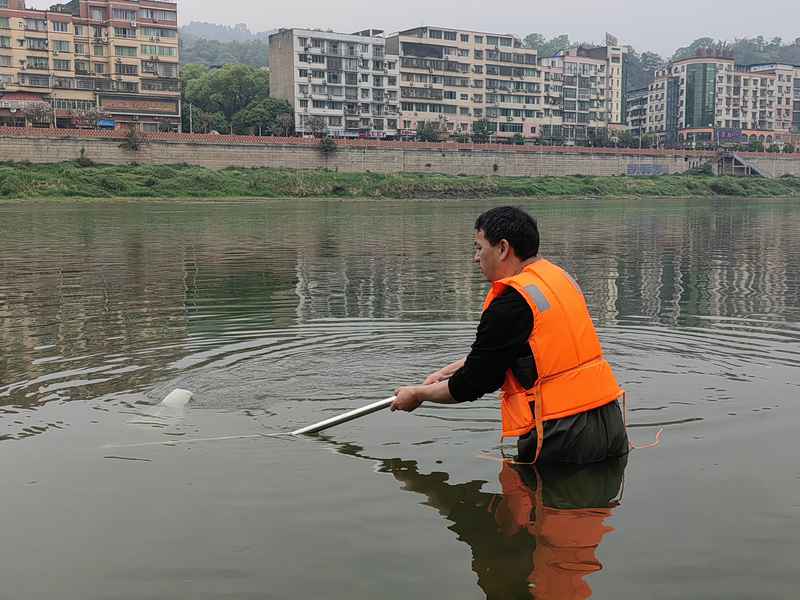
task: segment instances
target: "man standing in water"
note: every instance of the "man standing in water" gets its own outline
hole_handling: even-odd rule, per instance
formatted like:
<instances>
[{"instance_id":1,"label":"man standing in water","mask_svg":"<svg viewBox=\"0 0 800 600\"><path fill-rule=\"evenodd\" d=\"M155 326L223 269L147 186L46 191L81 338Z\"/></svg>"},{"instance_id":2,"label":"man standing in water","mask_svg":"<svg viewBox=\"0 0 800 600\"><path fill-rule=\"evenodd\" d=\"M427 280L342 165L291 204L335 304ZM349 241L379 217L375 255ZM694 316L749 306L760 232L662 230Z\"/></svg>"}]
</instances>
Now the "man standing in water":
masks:
<instances>
[{"instance_id":1,"label":"man standing in water","mask_svg":"<svg viewBox=\"0 0 800 600\"><path fill-rule=\"evenodd\" d=\"M475 341L468 356L431 374L422 385L398 388L392 410L412 412L425 402L449 404L471 401L501 388L502 437L518 437L519 460L526 462L542 461L586 464L624 455L628 452L628 441L618 400L623 395L603 354L581 290L566 272L538 255L539 235L536 220L517 207L499 207L482 214L475 223L475 261L492 286L485 301Z\"/></svg>"}]
</instances>

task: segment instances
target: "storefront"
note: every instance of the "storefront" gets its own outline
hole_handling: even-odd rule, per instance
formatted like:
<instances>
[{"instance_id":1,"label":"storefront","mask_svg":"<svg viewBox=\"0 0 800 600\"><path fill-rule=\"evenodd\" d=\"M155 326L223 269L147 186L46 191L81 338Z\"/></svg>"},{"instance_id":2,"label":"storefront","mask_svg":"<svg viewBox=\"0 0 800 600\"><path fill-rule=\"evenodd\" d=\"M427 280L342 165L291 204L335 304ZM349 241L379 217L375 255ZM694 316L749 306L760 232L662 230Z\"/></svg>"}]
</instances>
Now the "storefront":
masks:
<instances>
[{"instance_id":1,"label":"storefront","mask_svg":"<svg viewBox=\"0 0 800 600\"><path fill-rule=\"evenodd\" d=\"M99 94L99 108L108 116L103 121L113 122L113 128L133 127L148 132L154 132L168 130L177 130L180 122L179 101L177 97L164 98L123 95Z\"/></svg>"},{"instance_id":2,"label":"storefront","mask_svg":"<svg viewBox=\"0 0 800 600\"><path fill-rule=\"evenodd\" d=\"M52 125L52 108L48 100L41 95L24 92L11 92L0 95L0 126L23 127L27 126L48 127Z\"/></svg>"}]
</instances>

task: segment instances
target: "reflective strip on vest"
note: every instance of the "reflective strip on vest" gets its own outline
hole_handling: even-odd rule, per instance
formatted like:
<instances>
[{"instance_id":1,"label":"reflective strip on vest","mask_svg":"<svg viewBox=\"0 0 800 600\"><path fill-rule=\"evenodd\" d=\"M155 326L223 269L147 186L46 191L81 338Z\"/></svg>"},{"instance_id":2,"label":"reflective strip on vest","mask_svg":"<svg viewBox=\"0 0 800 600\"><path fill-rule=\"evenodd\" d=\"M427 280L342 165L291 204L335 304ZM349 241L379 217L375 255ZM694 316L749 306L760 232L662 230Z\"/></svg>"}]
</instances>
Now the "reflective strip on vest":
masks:
<instances>
[{"instance_id":1,"label":"reflective strip on vest","mask_svg":"<svg viewBox=\"0 0 800 600\"><path fill-rule=\"evenodd\" d=\"M531 284L524 287L525 292L527 293L536 305L539 312L543 312L550 308L550 304L546 297L538 286L534 284Z\"/></svg>"}]
</instances>

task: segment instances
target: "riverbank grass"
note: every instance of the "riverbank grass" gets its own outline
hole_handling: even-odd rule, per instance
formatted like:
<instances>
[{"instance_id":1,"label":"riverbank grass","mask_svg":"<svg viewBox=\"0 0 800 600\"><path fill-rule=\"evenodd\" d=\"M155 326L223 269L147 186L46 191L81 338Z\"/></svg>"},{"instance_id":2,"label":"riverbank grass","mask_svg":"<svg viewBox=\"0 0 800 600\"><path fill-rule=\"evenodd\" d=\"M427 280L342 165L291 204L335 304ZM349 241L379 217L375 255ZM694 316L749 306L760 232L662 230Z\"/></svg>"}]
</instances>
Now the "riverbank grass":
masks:
<instances>
[{"instance_id":1,"label":"riverbank grass","mask_svg":"<svg viewBox=\"0 0 800 600\"><path fill-rule=\"evenodd\" d=\"M48 198L218 198L231 197L304 198L327 197L350 198L461 198L563 196L662 196L666 197L719 195L759 197L780 196L800 196L800 178L790 177L775 179L732 177L716 177L709 175L679 175L644 177L601 177L577 176L555 177L457 176L422 173L388 174L258 168L231 168L216 170L185 165L128 165L124 166L92 165L67 162L58 164L0 163L0 198L13 199Z\"/></svg>"}]
</instances>

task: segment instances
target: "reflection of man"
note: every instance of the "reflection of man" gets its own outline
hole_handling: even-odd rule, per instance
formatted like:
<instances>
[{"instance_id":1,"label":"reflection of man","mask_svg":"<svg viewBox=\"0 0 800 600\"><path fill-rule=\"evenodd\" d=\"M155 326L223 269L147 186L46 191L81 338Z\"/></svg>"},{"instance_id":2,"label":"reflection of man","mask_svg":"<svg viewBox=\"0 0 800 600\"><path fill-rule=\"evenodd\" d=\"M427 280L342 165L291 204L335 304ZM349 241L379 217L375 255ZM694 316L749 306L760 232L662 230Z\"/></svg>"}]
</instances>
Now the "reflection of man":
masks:
<instances>
[{"instance_id":1,"label":"reflection of man","mask_svg":"<svg viewBox=\"0 0 800 600\"><path fill-rule=\"evenodd\" d=\"M527 466L512 467L507 462L499 476L503 491L503 500L494 514L505 535L513 535L524 529L537 540L533 556L533 569L528 578L531 595L538 600L584 600L593 594L584 577L603 569L595 552L606 533L613 531L606 523L617 503L615 499L620 492L627 456L605 462L582 466L544 465L538 468Z\"/></svg>"},{"instance_id":2,"label":"reflection of man","mask_svg":"<svg viewBox=\"0 0 800 600\"><path fill-rule=\"evenodd\" d=\"M426 496L426 505L436 508L450 524L449 528L472 549L472 567L478 578L478 584L489 600L530 597L540 600L583 600L591 596L591 590L584 577L603 569L597 557L597 549L606 533L613 530L605 522L613 513L621 488L627 456L590 465L503 466L500 476L502 495L480 492L483 482L449 484L445 473L420 474L413 461L382 461L386 470L403 483L406 490Z\"/></svg>"},{"instance_id":3,"label":"reflection of man","mask_svg":"<svg viewBox=\"0 0 800 600\"><path fill-rule=\"evenodd\" d=\"M476 261L492 286L485 302L475 341L468 356L430 375L422 385L398 388L392 410L413 411L424 402L451 404L474 400L502 387L502 437L517 437L520 460L586 464L624 455L629 449L618 399L623 395L605 359L581 290L566 272L538 255L539 235L536 221L520 208L502 207L490 210L479 217L475 225Z\"/></svg>"}]
</instances>

